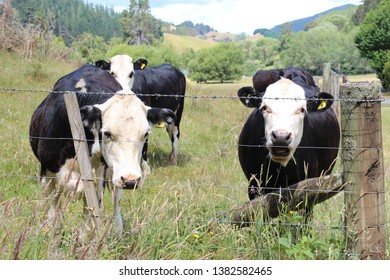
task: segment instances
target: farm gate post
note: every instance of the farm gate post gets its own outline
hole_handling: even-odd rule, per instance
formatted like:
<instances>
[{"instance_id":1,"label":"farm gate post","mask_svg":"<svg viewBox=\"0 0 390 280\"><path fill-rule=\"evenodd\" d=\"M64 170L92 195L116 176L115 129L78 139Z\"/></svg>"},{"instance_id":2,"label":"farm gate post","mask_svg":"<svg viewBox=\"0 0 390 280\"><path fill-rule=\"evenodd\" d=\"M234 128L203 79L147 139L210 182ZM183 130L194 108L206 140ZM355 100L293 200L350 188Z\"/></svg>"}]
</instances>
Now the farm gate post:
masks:
<instances>
[{"instance_id":1,"label":"farm gate post","mask_svg":"<svg viewBox=\"0 0 390 280\"><path fill-rule=\"evenodd\" d=\"M345 188L345 222L346 228L345 235L347 247L347 258L374 259L386 259L385 195L381 119L381 94L380 85L376 83L344 83L340 85L342 145L341 159L343 171L343 182L347 184Z\"/></svg>"},{"instance_id":2,"label":"farm gate post","mask_svg":"<svg viewBox=\"0 0 390 280\"><path fill-rule=\"evenodd\" d=\"M81 175L81 180L83 180L85 185L85 195L88 208L89 208L92 220L99 236L102 224L101 217L100 209L94 185L92 169L89 157L88 148L84 129L82 122L77 99L76 94L74 92L70 93L64 94L64 98L74 143L77 160L78 161Z\"/></svg>"}]
</instances>

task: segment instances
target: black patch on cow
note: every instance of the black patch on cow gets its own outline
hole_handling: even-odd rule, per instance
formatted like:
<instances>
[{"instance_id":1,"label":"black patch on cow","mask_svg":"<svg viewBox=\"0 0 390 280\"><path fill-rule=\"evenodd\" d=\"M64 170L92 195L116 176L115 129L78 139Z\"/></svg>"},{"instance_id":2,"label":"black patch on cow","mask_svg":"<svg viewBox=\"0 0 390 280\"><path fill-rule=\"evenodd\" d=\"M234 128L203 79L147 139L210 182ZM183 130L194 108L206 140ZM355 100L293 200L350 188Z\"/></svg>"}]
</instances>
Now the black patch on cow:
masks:
<instances>
[{"instance_id":1,"label":"black patch on cow","mask_svg":"<svg viewBox=\"0 0 390 280\"><path fill-rule=\"evenodd\" d=\"M173 111L169 109L152 108L148 110L147 115L147 120L151 123L157 125L163 122L167 125L173 124L175 122L176 118L176 117Z\"/></svg>"},{"instance_id":2,"label":"black patch on cow","mask_svg":"<svg viewBox=\"0 0 390 280\"><path fill-rule=\"evenodd\" d=\"M99 132L101 128L102 119L101 118L101 110L94 106L90 105L89 106L85 106L81 108L80 107L80 112L84 127L91 131L96 130L96 132Z\"/></svg>"},{"instance_id":3,"label":"black patch on cow","mask_svg":"<svg viewBox=\"0 0 390 280\"><path fill-rule=\"evenodd\" d=\"M262 98L262 94L258 92L252 87L243 87L238 90L237 94L240 100L246 107L253 108L259 107L262 101L261 96Z\"/></svg>"}]
</instances>

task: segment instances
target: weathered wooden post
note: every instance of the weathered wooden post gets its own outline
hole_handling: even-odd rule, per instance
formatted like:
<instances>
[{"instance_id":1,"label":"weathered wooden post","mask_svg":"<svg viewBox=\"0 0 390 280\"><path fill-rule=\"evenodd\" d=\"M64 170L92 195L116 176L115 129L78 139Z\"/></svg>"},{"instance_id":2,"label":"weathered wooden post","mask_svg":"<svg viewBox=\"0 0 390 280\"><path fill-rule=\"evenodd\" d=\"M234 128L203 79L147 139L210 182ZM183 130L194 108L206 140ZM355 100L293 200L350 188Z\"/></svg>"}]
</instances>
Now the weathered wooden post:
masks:
<instances>
[{"instance_id":1,"label":"weathered wooden post","mask_svg":"<svg viewBox=\"0 0 390 280\"><path fill-rule=\"evenodd\" d=\"M345 83L340 85L341 114L342 146L341 158L343 167L343 182L347 183L345 188L346 226L347 258L374 259L386 259L385 196L381 120L381 96L380 85L376 83Z\"/></svg>"},{"instance_id":2,"label":"weathered wooden post","mask_svg":"<svg viewBox=\"0 0 390 280\"><path fill-rule=\"evenodd\" d=\"M76 94L74 93L64 94L64 98L67 111L72 134L74 140L75 150L78 162L83 183L85 186L85 194L87 205L93 220L95 226L98 232L102 229L101 227L102 223L100 209L93 181L93 176L91 164L89 157L88 148L84 129L82 122Z\"/></svg>"},{"instance_id":3,"label":"weathered wooden post","mask_svg":"<svg viewBox=\"0 0 390 280\"><path fill-rule=\"evenodd\" d=\"M325 63L323 67L322 86L321 90L328 93L332 94L335 99L335 100L339 100L339 76L336 72L332 71L330 63ZM332 106L335 111L335 112L339 119L340 119L339 114L340 116L340 103L338 102L334 102Z\"/></svg>"}]
</instances>

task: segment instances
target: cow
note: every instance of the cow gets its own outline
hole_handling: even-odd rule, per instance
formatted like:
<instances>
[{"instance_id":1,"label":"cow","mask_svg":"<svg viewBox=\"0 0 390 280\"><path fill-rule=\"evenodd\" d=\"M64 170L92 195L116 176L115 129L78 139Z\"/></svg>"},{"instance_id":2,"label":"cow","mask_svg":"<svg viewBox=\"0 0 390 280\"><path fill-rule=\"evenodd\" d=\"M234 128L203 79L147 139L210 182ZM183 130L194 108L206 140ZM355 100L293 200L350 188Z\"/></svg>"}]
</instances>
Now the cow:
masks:
<instances>
[{"instance_id":1,"label":"cow","mask_svg":"<svg viewBox=\"0 0 390 280\"><path fill-rule=\"evenodd\" d=\"M248 188L248 194L250 201L262 195L274 192L306 179L328 174L332 171L338 152L340 137L340 130L338 120L331 106L333 102L333 96L320 90L307 70L291 67L283 69L260 70L253 76L253 87L243 87L239 89L237 94L241 101L246 107L254 108L247 119L240 133L238 143L238 156L241 167L249 183ZM305 217L309 216L311 207L306 206Z\"/></svg>"},{"instance_id":2,"label":"cow","mask_svg":"<svg viewBox=\"0 0 390 280\"><path fill-rule=\"evenodd\" d=\"M120 237L124 228L119 203L124 189L137 189L143 184L145 177L145 171L142 165L142 151L151 126L163 122L167 125L174 123L176 116L170 109L148 107L132 92L127 90L118 92L114 94L110 92L119 86L109 73L92 65L88 64L60 79L46 98L41 102L32 115L29 131L30 143L33 152L40 163L40 176L45 196L55 194L48 213L49 222L59 214L59 202L61 193L71 192L77 193L79 198L83 197L85 205L84 184L80 179L71 132L64 100L64 93L73 89L82 89L76 94L87 140L90 159L94 171L97 175L107 166L112 172L111 180L114 187L113 199L115 223ZM98 189L98 198L100 202L103 191ZM101 94L90 94L90 90L101 92ZM104 184L98 184L99 189Z\"/></svg>"},{"instance_id":3,"label":"cow","mask_svg":"<svg viewBox=\"0 0 390 280\"><path fill-rule=\"evenodd\" d=\"M180 134L180 124L184 107L184 99L186 88L186 79L183 73L176 68L169 64L164 64L154 67L143 69L147 62L145 59L140 62L141 67L137 68L134 75L134 84L132 87L128 87L128 83L123 83L118 78L118 73L115 77L122 86L124 88L130 89L137 94L144 103L149 106L159 108L168 108L175 112L176 116L175 124L165 127L171 140L172 150L170 156L170 162L173 164L177 164L178 158L178 145ZM111 63L101 60L95 62L96 66L113 73L113 64L111 58ZM145 154L147 151L147 147L145 147Z\"/></svg>"}]
</instances>

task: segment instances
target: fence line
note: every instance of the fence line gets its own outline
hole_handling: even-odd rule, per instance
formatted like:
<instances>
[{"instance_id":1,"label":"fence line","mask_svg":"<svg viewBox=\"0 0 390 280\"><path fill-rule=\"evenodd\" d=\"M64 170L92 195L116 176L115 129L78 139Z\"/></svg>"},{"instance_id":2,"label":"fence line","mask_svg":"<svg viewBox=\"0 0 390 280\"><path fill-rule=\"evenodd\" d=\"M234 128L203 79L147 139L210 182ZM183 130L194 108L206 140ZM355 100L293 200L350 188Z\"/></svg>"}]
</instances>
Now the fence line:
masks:
<instances>
[{"instance_id":1,"label":"fence line","mask_svg":"<svg viewBox=\"0 0 390 280\"><path fill-rule=\"evenodd\" d=\"M145 97L164 97L177 98L200 99L244 99L246 98L236 96L224 95L184 95L168 94L151 93L147 94L141 93L134 93L138 96ZM69 91L60 91L44 90L40 90L16 88L8 88L0 87L0 91L20 92L39 93L53 93L66 94L70 93L87 94L103 94L128 95L126 94L119 93L113 92L91 92ZM283 98L279 97L275 98L271 97L262 97L250 96L249 99L259 99L282 100L308 100L305 98L291 98L285 97ZM332 99L323 99L326 100L332 100L335 102L347 101L350 102L368 102L368 99L363 99L349 98L345 99L337 98ZM385 98L381 97L381 98L369 100L371 102L384 102Z\"/></svg>"},{"instance_id":2,"label":"fence line","mask_svg":"<svg viewBox=\"0 0 390 280\"><path fill-rule=\"evenodd\" d=\"M383 102L385 98L379 98L372 100L368 100L365 98L349 98L345 99L337 98L335 101L339 102L344 101L360 103L375 102ZM235 99L240 98L237 96L210 96L204 95L202 96L188 95L183 98L201 99ZM0 88L0 91L28 92L53 92L49 90L41 91L43 90L34 90L11 88ZM362 151L383 149L378 147L358 148L349 148L341 147L340 150L353 150L355 151L360 150ZM182 98L184 96L172 95L150 94L138 94L141 95L148 96L169 97ZM337 256L344 255L348 257L354 256L361 257L362 254L347 252L345 253L336 253ZM237 147L237 144L224 144L217 143L213 144L206 144L209 145L228 146L232 146ZM386 191L364 192L364 195L369 194L384 194ZM212 187L218 187L214 185L210 186L209 184L205 185L197 184L191 184L191 186ZM162 183L158 182L148 182L148 184L171 184L170 182L166 182ZM42 138L45 139L56 140L60 139L65 140L74 140L76 139L50 138ZM347 194L350 193L355 194L357 191L349 190L342 191ZM245 250L262 250L257 248L241 248ZM386 228L389 226L385 223L376 226ZM347 227L338 225L337 224L336 228L340 229L344 229ZM220 248L236 250L240 248L229 248L222 247ZM322 147L299 147L302 148L313 148L318 149ZM284 223L265 223L270 225L275 224L279 225ZM251 222L254 224L264 224L264 222ZM313 226L313 224L299 224L305 226ZM255 146L249 146L252 147L265 147L263 146L257 145ZM89 94L103 94L101 93L86 93ZM290 224L287 223L283 225L297 225L295 224ZM64 92L57 92L60 93L69 93L69 91ZM180 146L181 145L186 145L187 144L181 142ZM187 145L195 145L193 143L188 143ZM330 226L333 230L336 226ZM228 186L231 187L242 187L240 186ZM284 98L287 99L292 99L297 100L294 98ZM26 178L37 178L30 176ZM172 183L172 185L176 185L179 183ZM159 143L169 143L167 142L156 142ZM231 221L226 221L226 223L231 223ZM205 145L203 142L199 145ZM331 148L323 147L322 148L330 149ZM166 219L167 221L171 221L171 219ZM10 176L10 174L6 174L4 175ZM81 213L76 216L82 215ZM282 98L276 98L280 100ZM1 139L6 137L0 137ZM1 173L0 176L4 176ZM223 186L222 184L217 186ZM181 221L184 218L180 218ZM330 252L324 252L328 254ZM247 185L244 186L246 189ZM385 204L383 201L383 205ZM178 220L177 218L174 220ZM377 207L378 205L374 206Z\"/></svg>"}]
</instances>

